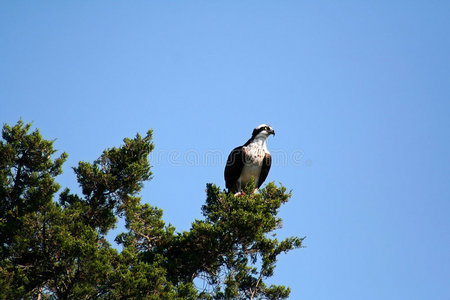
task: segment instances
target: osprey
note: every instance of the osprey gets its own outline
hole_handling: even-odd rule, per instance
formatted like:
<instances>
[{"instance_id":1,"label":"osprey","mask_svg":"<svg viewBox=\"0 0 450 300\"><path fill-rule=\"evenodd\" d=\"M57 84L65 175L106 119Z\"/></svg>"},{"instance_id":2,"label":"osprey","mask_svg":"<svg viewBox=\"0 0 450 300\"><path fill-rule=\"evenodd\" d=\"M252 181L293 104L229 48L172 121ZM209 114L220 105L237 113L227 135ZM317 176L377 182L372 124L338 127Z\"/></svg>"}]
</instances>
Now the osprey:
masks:
<instances>
[{"instance_id":1,"label":"osprey","mask_svg":"<svg viewBox=\"0 0 450 300\"><path fill-rule=\"evenodd\" d=\"M243 145L232 150L228 157L224 173L226 185L229 192L240 193L242 188L251 180L254 179L256 188L259 188L265 180L271 167L271 156L267 148L266 140L271 134L275 135L275 132L271 126L264 124L257 126L253 131L252 137Z\"/></svg>"}]
</instances>

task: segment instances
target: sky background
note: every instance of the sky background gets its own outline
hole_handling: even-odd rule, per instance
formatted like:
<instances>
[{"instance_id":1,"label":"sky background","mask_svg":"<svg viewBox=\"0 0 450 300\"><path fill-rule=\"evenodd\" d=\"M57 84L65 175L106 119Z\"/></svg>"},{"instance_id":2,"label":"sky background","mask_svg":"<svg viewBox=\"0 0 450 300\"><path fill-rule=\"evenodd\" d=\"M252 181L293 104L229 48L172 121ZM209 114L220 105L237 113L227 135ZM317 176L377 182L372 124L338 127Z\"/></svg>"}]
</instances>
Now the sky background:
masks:
<instances>
[{"instance_id":1,"label":"sky background","mask_svg":"<svg viewBox=\"0 0 450 300\"><path fill-rule=\"evenodd\" d=\"M201 217L201 207L205 199L205 184L211 182L224 188L223 171L226 157L233 148L244 143L258 124L267 123L273 126L277 135L267 141L275 159L267 180L282 184L293 191L293 198L279 210L285 226L278 233L279 237L306 236L305 247L281 256L271 282L291 286L291 299L450 299L450 1L312 1L0 1L0 122L13 125L20 119L34 124L47 139L56 139L55 148L70 154L58 183L77 192L78 187L72 169L81 160L93 162L105 148L121 145L123 138L154 129L155 150L151 157L154 179L144 185L142 200L163 209L165 221L174 225L178 231L188 230L192 221Z\"/></svg>"}]
</instances>

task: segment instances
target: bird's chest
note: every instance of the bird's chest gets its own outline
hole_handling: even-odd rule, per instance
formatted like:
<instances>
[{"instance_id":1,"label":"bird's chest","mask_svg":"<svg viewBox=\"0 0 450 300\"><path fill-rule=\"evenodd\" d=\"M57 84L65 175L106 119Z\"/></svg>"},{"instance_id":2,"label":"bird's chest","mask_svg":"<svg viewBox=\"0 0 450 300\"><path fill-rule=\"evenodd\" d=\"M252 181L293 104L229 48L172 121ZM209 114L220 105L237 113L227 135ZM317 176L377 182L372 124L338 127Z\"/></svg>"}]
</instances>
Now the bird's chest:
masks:
<instances>
[{"instance_id":1,"label":"bird's chest","mask_svg":"<svg viewBox=\"0 0 450 300\"><path fill-rule=\"evenodd\" d=\"M265 153L263 149L255 147L243 147L244 159L244 164L241 175L239 180L244 186L248 182L253 178L256 182L255 183L256 185L260 175L261 169L265 155Z\"/></svg>"},{"instance_id":2,"label":"bird's chest","mask_svg":"<svg viewBox=\"0 0 450 300\"><path fill-rule=\"evenodd\" d=\"M262 166L263 161L266 153L265 153L264 149L260 147L255 147L249 146L243 148L244 158L244 164L248 167L258 167Z\"/></svg>"}]
</instances>

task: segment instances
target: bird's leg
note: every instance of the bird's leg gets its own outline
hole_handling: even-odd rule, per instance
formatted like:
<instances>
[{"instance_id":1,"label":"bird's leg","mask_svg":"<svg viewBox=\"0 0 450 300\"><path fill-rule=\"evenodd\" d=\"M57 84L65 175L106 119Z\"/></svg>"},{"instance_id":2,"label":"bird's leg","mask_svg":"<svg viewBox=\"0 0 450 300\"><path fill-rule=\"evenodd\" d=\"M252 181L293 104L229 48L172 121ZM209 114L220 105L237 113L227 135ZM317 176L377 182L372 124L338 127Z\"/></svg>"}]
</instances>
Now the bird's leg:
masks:
<instances>
[{"instance_id":1,"label":"bird's leg","mask_svg":"<svg viewBox=\"0 0 450 300\"><path fill-rule=\"evenodd\" d=\"M239 178L236 183L237 187L237 193L236 191L235 196L241 196L242 194L241 185L241 181Z\"/></svg>"}]
</instances>

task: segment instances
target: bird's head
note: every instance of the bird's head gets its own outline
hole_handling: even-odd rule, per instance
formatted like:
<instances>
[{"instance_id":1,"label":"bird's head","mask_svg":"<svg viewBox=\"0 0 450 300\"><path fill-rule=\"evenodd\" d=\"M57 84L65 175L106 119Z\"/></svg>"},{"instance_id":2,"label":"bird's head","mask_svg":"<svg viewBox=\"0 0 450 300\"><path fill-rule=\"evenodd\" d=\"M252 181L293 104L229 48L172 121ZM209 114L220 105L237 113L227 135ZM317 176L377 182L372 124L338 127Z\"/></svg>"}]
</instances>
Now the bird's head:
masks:
<instances>
[{"instance_id":1,"label":"bird's head","mask_svg":"<svg viewBox=\"0 0 450 300\"><path fill-rule=\"evenodd\" d=\"M261 137L266 138L272 134L275 135L275 133L274 129L270 126L266 124L262 124L258 126L253 130L252 137L253 138Z\"/></svg>"}]
</instances>

